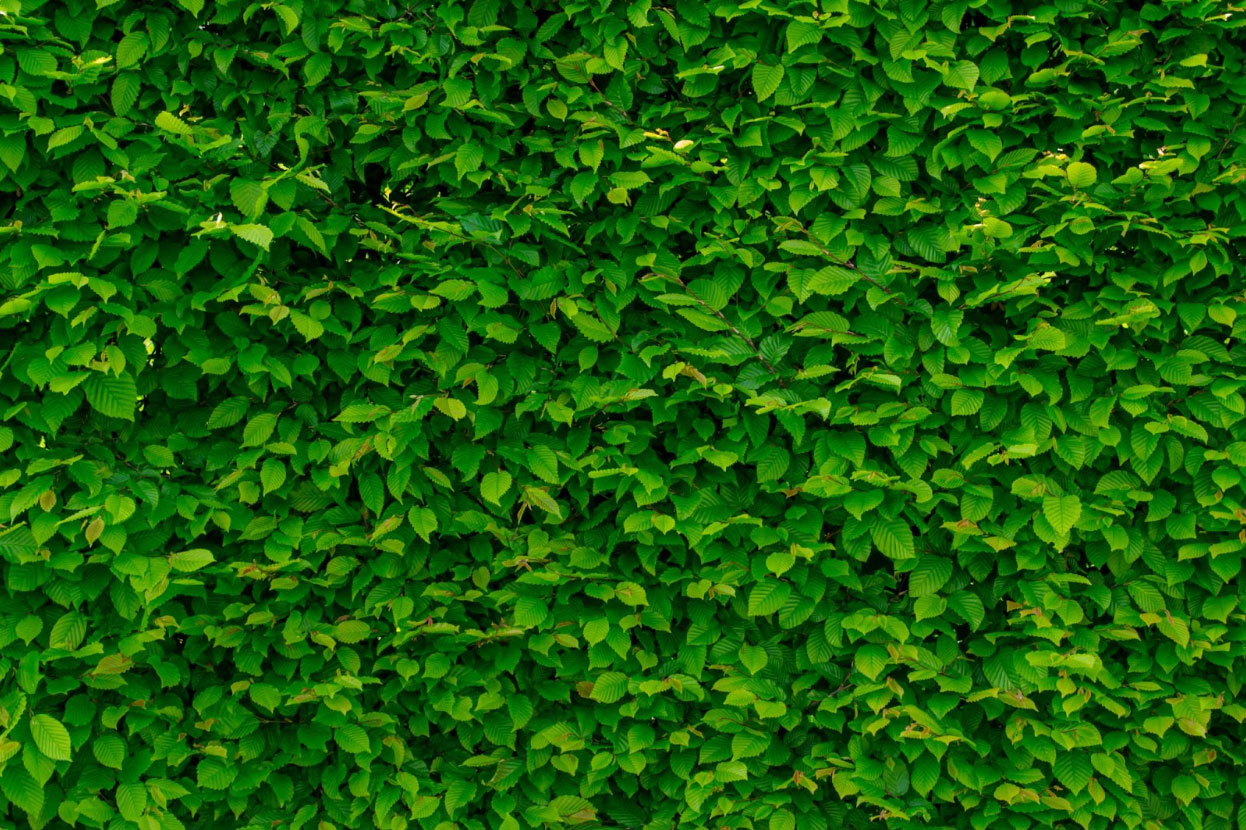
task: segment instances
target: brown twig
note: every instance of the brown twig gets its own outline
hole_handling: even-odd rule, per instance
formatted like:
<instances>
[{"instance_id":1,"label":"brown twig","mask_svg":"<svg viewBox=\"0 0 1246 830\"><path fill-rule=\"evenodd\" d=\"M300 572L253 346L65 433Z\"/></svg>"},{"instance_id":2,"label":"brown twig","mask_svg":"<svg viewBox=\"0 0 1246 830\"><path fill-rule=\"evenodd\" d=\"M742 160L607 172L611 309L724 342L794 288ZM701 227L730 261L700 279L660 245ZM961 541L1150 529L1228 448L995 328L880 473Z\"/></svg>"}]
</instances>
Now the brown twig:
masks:
<instances>
[{"instance_id":1,"label":"brown twig","mask_svg":"<svg viewBox=\"0 0 1246 830\"><path fill-rule=\"evenodd\" d=\"M832 254L796 219L789 217L785 217L786 221L794 224L799 231L806 236L811 243L815 245L824 256L840 266L848 268L860 274L860 279L872 285L902 305L907 305L905 300L865 273L851 261L844 260Z\"/></svg>"},{"instance_id":2,"label":"brown twig","mask_svg":"<svg viewBox=\"0 0 1246 830\"><path fill-rule=\"evenodd\" d=\"M781 387L786 388L785 382L774 365L762 355L753 340L736 326L719 310L714 308L690 289L686 283L676 275L675 280L685 291L691 297L702 306L707 309L722 322L739 338L749 347L757 358L776 378Z\"/></svg>"}]
</instances>

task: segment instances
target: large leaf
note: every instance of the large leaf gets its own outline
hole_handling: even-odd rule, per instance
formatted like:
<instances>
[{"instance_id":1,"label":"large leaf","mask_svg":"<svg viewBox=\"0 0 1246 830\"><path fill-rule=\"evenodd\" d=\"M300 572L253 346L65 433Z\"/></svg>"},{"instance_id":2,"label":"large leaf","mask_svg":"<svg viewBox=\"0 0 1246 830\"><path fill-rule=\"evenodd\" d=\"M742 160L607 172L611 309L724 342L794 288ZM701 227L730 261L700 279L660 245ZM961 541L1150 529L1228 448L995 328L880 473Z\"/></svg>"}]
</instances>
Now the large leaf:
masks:
<instances>
[{"instance_id":1,"label":"large leaf","mask_svg":"<svg viewBox=\"0 0 1246 830\"><path fill-rule=\"evenodd\" d=\"M41 753L48 758L58 761L69 761L72 757L72 744L70 736L66 728L61 722L46 714L38 714L31 717L30 730L36 745Z\"/></svg>"},{"instance_id":2,"label":"large leaf","mask_svg":"<svg viewBox=\"0 0 1246 830\"><path fill-rule=\"evenodd\" d=\"M1072 495L1058 496L1054 495L1044 496L1042 504L1043 513L1047 520L1056 531L1062 535L1067 535L1081 517L1082 507L1079 497Z\"/></svg>"},{"instance_id":3,"label":"large leaf","mask_svg":"<svg viewBox=\"0 0 1246 830\"><path fill-rule=\"evenodd\" d=\"M127 374L118 376L94 371L85 380L82 385L88 402L94 410L106 416L133 421L138 399L137 385L133 377Z\"/></svg>"}]
</instances>

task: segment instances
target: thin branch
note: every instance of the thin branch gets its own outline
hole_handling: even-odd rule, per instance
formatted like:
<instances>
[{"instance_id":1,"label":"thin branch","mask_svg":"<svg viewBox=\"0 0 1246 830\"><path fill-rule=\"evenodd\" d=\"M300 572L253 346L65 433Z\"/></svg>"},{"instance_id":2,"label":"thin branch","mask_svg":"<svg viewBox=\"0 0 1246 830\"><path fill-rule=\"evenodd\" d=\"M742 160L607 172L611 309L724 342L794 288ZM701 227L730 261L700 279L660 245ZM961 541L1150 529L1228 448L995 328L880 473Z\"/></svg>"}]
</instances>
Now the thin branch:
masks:
<instances>
[{"instance_id":1,"label":"thin branch","mask_svg":"<svg viewBox=\"0 0 1246 830\"><path fill-rule=\"evenodd\" d=\"M747 345L757 358L775 377L782 388L786 388L786 384L775 366L763 356L753 340L736 326L719 310L714 308L690 289L686 283L677 275L674 280L684 289L687 294L721 321L740 339Z\"/></svg>"},{"instance_id":2,"label":"thin branch","mask_svg":"<svg viewBox=\"0 0 1246 830\"><path fill-rule=\"evenodd\" d=\"M877 288L901 305L907 305L904 299L871 277L867 275L854 263L840 258L831 253L797 220L791 217L784 217L785 222L793 225L815 245L824 256L840 266L848 268L858 273L861 280Z\"/></svg>"}]
</instances>

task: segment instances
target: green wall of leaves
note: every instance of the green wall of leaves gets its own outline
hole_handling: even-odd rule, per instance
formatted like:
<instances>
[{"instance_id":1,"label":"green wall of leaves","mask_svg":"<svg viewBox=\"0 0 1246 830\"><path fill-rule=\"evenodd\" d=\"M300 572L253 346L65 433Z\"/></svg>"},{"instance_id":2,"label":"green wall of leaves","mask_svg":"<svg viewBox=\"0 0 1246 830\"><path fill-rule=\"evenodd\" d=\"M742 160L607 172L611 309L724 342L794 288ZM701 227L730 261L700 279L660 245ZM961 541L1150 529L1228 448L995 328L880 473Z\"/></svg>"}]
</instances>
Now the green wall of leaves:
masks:
<instances>
[{"instance_id":1,"label":"green wall of leaves","mask_svg":"<svg viewBox=\"0 0 1246 830\"><path fill-rule=\"evenodd\" d=\"M1246 216L1246 13L1221 0L745 0L177 0L0 0L0 827L348 830L1007 828L1236 830L1246 816L1242 704L1246 323L1242 258Z\"/></svg>"}]
</instances>

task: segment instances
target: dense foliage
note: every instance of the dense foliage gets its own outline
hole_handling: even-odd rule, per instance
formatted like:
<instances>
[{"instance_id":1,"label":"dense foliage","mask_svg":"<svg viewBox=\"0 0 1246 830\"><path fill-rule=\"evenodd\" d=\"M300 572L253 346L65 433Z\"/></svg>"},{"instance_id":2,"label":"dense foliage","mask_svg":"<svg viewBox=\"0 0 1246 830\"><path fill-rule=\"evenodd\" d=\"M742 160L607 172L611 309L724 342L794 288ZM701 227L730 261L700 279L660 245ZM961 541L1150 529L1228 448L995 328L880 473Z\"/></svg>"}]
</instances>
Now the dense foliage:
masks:
<instances>
[{"instance_id":1,"label":"dense foliage","mask_svg":"<svg viewBox=\"0 0 1246 830\"><path fill-rule=\"evenodd\" d=\"M7 827L514 830L525 828L1171 828L1231 830L1243 816L1246 494L1246 302L1241 263L1246 222L1246 36L1241 8L1220 0L899 0L273 0L0 0L0 825Z\"/></svg>"}]
</instances>

